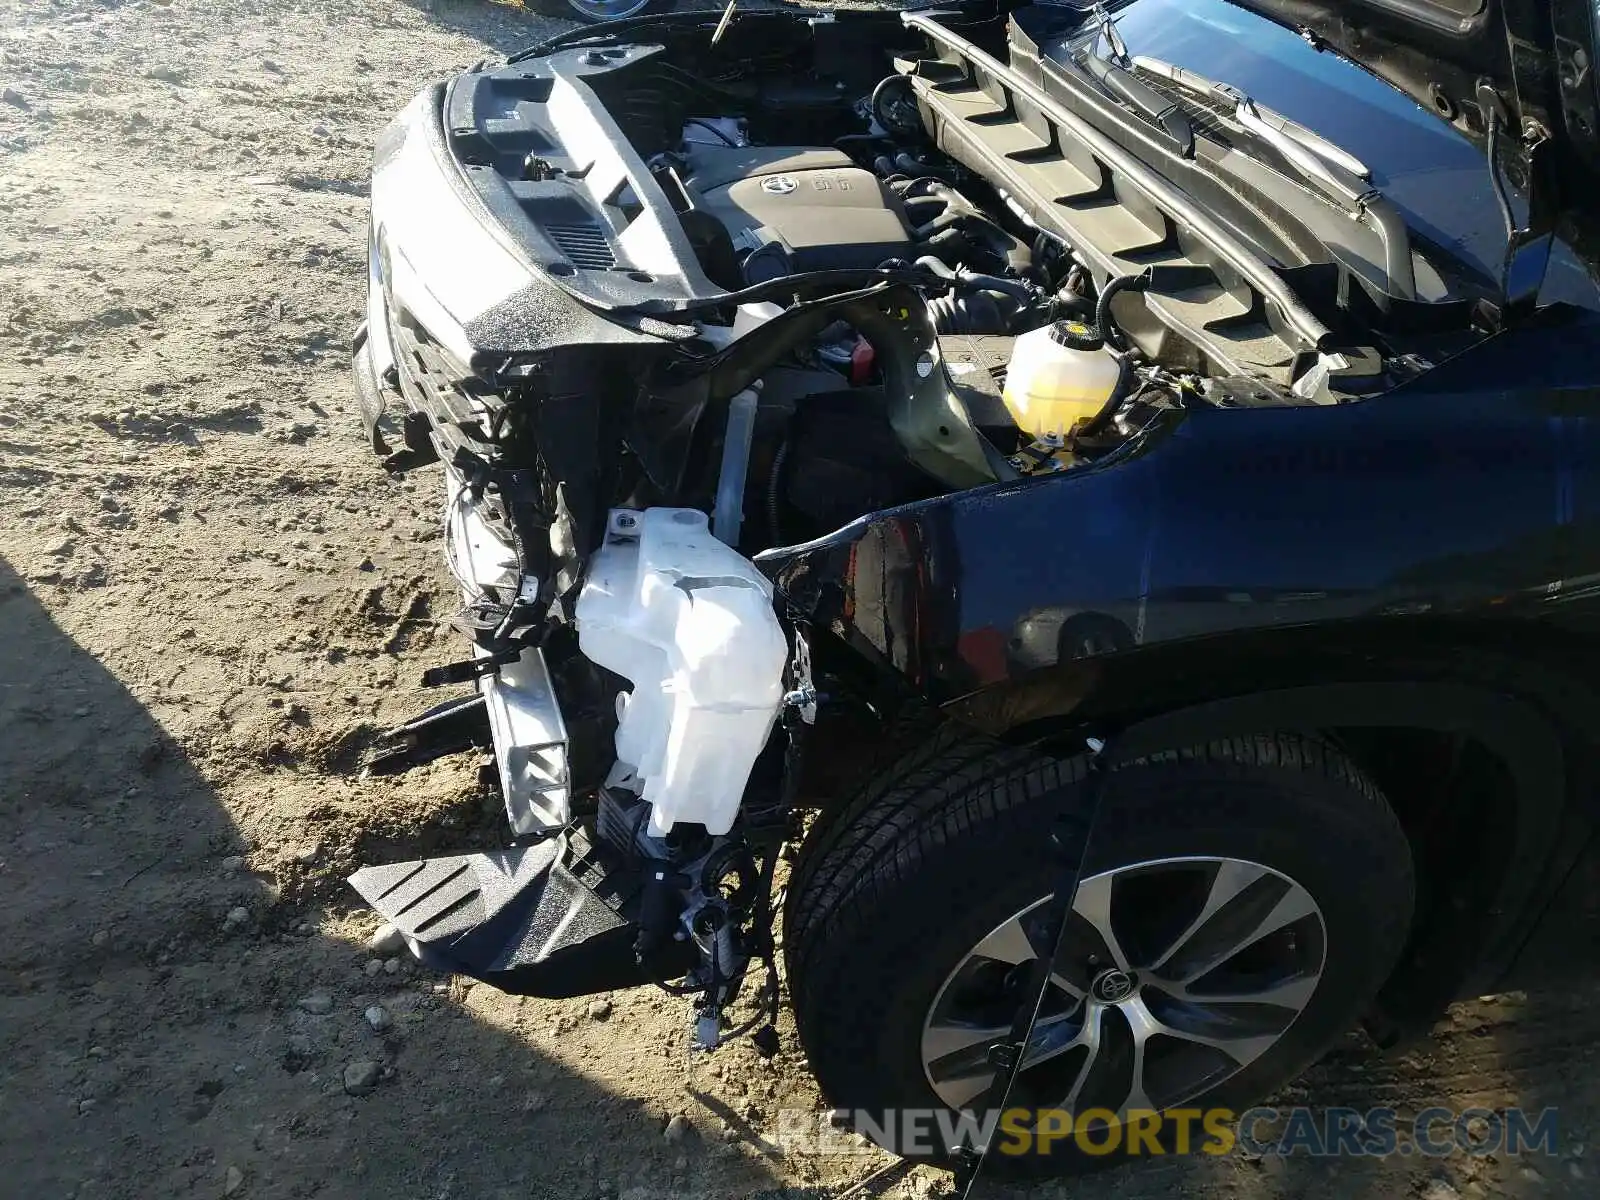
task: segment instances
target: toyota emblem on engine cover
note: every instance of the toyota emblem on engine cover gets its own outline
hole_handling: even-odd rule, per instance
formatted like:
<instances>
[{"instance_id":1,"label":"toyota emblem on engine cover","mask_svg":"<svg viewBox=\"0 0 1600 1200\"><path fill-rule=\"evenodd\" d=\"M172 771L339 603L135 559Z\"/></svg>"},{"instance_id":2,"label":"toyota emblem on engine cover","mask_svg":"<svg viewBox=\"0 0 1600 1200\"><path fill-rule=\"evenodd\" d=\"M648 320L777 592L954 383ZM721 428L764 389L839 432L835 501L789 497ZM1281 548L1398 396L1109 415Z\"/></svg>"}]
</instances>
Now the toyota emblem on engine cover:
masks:
<instances>
[{"instance_id":1,"label":"toyota emblem on engine cover","mask_svg":"<svg viewBox=\"0 0 1600 1200\"><path fill-rule=\"evenodd\" d=\"M791 193L797 189L799 183L793 177L785 175L768 176L762 180L761 186L763 190L769 193L782 195Z\"/></svg>"}]
</instances>

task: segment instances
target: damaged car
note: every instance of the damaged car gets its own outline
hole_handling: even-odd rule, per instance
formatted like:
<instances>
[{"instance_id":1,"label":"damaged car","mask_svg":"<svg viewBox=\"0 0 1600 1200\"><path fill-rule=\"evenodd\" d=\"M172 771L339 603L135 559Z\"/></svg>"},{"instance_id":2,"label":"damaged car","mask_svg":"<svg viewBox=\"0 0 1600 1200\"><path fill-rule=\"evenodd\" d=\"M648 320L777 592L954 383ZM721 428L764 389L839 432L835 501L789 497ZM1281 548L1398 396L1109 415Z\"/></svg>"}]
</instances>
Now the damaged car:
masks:
<instances>
[{"instance_id":1,"label":"damaged car","mask_svg":"<svg viewBox=\"0 0 1600 1200\"><path fill-rule=\"evenodd\" d=\"M370 284L354 374L368 437L387 470L437 474L463 654L423 674L451 697L385 735L368 769L393 774L456 752L491 755L510 826L505 848L365 867L351 881L425 964L519 994L562 998L651 983L692 998L697 1048L746 1034L774 1053L782 996L825 1098L849 1113L968 1109L993 1100L1105 1113L1110 1124L1179 1106L1244 1108L1294 1077L1359 1023L1383 1046L1426 1030L1450 1000L1503 985L1591 841L1600 509L1600 330L1590 234L1599 101L1593 8L1570 0L1168 0L1020 5L975 0L931 8L650 13L576 29L422 91L379 139L372 178ZM1082 860L1063 864L1060 831L1094 816Z\"/></svg>"}]
</instances>

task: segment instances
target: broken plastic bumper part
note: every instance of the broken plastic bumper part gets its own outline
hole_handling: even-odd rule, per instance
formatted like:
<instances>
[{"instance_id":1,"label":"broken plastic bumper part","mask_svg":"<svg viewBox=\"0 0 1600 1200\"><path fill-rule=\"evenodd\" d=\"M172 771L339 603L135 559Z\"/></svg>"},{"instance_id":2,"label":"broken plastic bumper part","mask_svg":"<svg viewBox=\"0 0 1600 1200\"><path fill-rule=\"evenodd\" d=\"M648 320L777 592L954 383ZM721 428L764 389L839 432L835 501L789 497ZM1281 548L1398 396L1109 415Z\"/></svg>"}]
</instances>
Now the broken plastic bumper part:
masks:
<instances>
[{"instance_id":1,"label":"broken plastic bumper part","mask_svg":"<svg viewBox=\"0 0 1600 1200\"><path fill-rule=\"evenodd\" d=\"M562 836L527 847L363 868L350 878L361 897L400 930L416 957L429 968L476 978L510 994L563 998L637 985L683 973L694 963L692 947L670 942L662 951L670 959L641 966L634 955L635 927L631 905L638 881L605 873L588 856L582 839Z\"/></svg>"}]
</instances>

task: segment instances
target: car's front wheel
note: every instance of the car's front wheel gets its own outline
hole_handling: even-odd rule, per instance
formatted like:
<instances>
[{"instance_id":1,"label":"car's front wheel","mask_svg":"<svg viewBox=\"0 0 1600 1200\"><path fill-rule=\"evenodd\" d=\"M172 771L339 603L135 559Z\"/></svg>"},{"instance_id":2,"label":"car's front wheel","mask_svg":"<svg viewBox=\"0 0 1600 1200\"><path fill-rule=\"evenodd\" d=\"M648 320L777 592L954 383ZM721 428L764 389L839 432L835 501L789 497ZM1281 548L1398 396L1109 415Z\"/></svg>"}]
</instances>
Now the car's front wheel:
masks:
<instances>
[{"instance_id":1,"label":"car's front wheel","mask_svg":"<svg viewBox=\"0 0 1600 1200\"><path fill-rule=\"evenodd\" d=\"M531 7L547 15L573 19L588 23L596 23L636 16L664 7L666 0L533 0Z\"/></svg>"},{"instance_id":2,"label":"car's front wheel","mask_svg":"<svg viewBox=\"0 0 1600 1200\"><path fill-rule=\"evenodd\" d=\"M1114 772L1070 925L1012 1100L1013 1106L1098 1114L1106 1129L1141 1113L1184 1108L1246 1108L1298 1074L1353 1024L1378 989L1402 947L1412 910L1413 879L1408 842L1387 802L1351 762L1322 740L1279 735L1229 741L1152 757ZM945 733L909 756L814 834L802 855L786 909L786 956L799 1033L825 1096L837 1107L866 1115L863 1132L913 1129L898 1114L932 1108L959 1110L980 1100L994 1075L989 1049L1006 1038L1034 961L1048 946L1047 901L1059 873L1049 837L1062 806L1084 805L1084 763L1043 762L1028 752ZM1026 1166L1067 1171L1083 1161L1083 1148L1068 1137Z\"/></svg>"}]
</instances>

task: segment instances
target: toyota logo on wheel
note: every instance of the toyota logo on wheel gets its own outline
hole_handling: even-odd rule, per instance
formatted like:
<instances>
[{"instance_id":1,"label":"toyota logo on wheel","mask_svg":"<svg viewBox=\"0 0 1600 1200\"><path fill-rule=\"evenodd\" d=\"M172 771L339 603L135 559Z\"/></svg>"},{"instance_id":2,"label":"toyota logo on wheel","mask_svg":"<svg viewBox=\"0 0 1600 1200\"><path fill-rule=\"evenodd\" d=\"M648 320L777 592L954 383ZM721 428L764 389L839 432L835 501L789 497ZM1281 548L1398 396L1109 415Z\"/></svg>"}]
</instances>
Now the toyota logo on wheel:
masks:
<instances>
[{"instance_id":1,"label":"toyota logo on wheel","mask_svg":"<svg viewBox=\"0 0 1600 1200\"><path fill-rule=\"evenodd\" d=\"M1135 989L1135 979L1127 972L1114 969L1108 969L1097 976L1092 982L1090 991L1093 998L1103 1003L1115 1004L1127 999Z\"/></svg>"},{"instance_id":2,"label":"toyota logo on wheel","mask_svg":"<svg viewBox=\"0 0 1600 1200\"><path fill-rule=\"evenodd\" d=\"M798 186L797 180L790 176L784 175L768 176L762 180L761 186L764 191L773 194L788 194L794 192Z\"/></svg>"}]
</instances>

